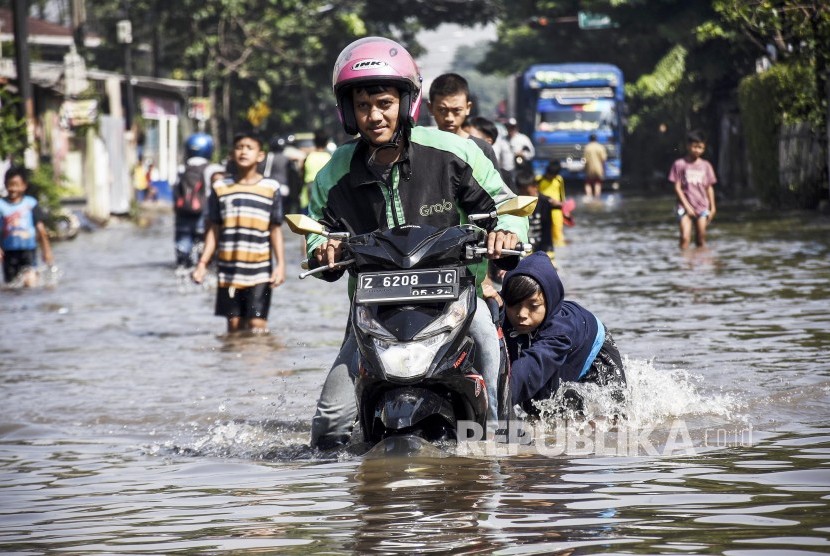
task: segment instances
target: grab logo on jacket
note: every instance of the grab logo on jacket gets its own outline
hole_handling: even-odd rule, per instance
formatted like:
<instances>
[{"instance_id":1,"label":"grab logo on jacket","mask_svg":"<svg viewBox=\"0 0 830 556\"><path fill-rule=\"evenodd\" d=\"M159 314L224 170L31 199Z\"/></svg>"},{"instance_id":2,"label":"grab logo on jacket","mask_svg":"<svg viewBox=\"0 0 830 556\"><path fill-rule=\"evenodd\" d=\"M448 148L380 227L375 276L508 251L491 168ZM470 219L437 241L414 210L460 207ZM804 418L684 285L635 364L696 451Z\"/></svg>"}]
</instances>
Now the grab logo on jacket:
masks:
<instances>
[{"instance_id":1,"label":"grab logo on jacket","mask_svg":"<svg viewBox=\"0 0 830 556\"><path fill-rule=\"evenodd\" d=\"M430 216L434 214L439 214L444 212L453 210L454 206L451 202L443 198L441 203L431 204L424 204L419 208L419 212L421 216Z\"/></svg>"}]
</instances>

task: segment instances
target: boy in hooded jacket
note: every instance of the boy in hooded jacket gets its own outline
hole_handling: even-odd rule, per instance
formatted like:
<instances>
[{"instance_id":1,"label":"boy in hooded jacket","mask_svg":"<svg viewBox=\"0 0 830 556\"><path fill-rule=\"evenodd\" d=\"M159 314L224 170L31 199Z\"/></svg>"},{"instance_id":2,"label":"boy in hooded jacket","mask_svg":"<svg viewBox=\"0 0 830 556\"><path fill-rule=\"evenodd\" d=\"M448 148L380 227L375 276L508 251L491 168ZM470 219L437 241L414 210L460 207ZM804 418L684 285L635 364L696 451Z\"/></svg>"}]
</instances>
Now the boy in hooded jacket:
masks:
<instances>
[{"instance_id":1,"label":"boy in hooded jacket","mask_svg":"<svg viewBox=\"0 0 830 556\"><path fill-rule=\"evenodd\" d=\"M575 302L564 299L564 288L556 270L545 252L536 252L522 260L515 269L507 273L500 295L503 301L506 318L504 332L511 362L511 387L513 403L520 405L529 414L534 415L540 413L532 402L552 398L566 383L593 383L614 389L613 398L621 403L626 380L622 361L614 340L601 321L592 313ZM574 391L565 392L566 403L576 410L582 409L581 399Z\"/></svg>"}]
</instances>

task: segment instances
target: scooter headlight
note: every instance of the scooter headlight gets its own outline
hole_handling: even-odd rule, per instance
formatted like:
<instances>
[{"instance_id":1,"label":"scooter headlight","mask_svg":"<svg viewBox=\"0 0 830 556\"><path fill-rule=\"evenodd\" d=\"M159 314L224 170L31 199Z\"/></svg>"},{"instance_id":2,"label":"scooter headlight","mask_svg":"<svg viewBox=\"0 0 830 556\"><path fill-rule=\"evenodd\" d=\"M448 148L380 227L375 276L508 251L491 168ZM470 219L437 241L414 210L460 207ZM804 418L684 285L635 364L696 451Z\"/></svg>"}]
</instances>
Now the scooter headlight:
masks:
<instances>
[{"instance_id":1,"label":"scooter headlight","mask_svg":"<svg viewBox=\"0 0 830 556\"><path fill-rule=\"evenodd\" d=\"M373 340L377 354L386 374L391 377L405 379L418 378L425 375L438 352L449 336L448 331L424 339L403 343L390 342L374 337Z\"/></svg>"},{"instance_id":2,"label":"scooter headlight","mask_svg":"<svg viewBox=\"0 0 830 556\"><path fill-rule=\"evenodd\" d=\"M442 315L427 327L417 334L414 339L419 340L430 337L440 332L449 332L458 328L464 321L467 317L469 312L469 298L466 291L461 294L457 300L452 303Z\"/></svg>"},{"instance_id":3,"label":"scooter headlight","mask_svg":"<svg viewBox=\"0 0 830 556\"><path fill-rule=\"evenodd\" d=\"M356 307L356 313L355 324L362 332L376 338L382 339L388 341L395 341L395 337L380 323L374 319L370 310L364 306L361 305Z\"/></svg>"}]
</instances>

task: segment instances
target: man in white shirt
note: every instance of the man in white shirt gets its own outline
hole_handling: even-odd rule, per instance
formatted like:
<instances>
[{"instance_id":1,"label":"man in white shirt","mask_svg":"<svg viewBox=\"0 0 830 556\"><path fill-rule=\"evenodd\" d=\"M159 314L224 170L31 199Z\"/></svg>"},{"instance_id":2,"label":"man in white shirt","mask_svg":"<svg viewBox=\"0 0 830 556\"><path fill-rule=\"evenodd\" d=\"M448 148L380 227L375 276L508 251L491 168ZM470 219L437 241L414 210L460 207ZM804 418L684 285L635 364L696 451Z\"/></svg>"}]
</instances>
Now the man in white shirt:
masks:
<instances>
[{"instance_id":1,"label":"man in white shirt","mask_svg":"<svg viewBox=\"0 0 830 556\"><path fill-rule=\"evenodd\" d=\"M515 156L520 157L525 160L529 160L535 158L535 149L530 138L519 131L516 120L512 117L507 123L508 141Z\"/></svg>"}]
</instances>

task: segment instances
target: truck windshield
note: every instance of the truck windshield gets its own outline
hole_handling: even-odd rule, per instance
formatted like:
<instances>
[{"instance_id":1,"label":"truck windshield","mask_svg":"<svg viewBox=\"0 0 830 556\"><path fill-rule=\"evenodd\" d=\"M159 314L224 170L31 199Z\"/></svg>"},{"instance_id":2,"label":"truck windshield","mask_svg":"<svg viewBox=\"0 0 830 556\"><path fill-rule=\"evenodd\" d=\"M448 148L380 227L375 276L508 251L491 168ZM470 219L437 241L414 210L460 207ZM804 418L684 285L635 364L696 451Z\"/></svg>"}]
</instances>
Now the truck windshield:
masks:
<instances>
[{"instance_id":1,"label":"truck windshield","mask_svg":"<svg viewBox=\"0 0 830 556\"><path fill-rule=\"evenodd\" d=\"M537 113L536 130L542 132L571 131L591 131L614 132L617 127L617 116L612 101L598 100L583 105L559 106L546 106Z\"/></svg>"}]
</instances>

